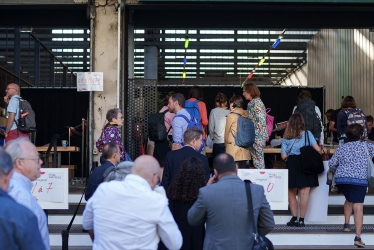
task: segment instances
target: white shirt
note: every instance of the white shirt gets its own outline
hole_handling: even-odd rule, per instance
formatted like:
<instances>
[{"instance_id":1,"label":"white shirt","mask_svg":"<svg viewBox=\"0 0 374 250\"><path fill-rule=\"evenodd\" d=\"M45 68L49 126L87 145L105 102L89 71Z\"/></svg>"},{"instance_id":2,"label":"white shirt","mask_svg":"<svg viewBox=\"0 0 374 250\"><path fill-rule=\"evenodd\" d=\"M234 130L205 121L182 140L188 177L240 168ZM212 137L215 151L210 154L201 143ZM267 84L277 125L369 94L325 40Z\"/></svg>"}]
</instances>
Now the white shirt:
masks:
<instances>
[{"instance_id":1,"label":"white shirt","mask_svg":"<svg viewBox=\"0 0 374 250\"><path fill-rule=\"evenodd\" d=\"M35 215L37 217L39 230L44 244L46 249L50 249L49 234L46 215L31 193L32 183L28 178L18 172L14 171L13 175L12 175L8 191L8 193L15 201L31 210Z\"/></svg>"},{"instance_id":2,"label":"white shirt","mask_svg":"<svg viewBox=\"0 0 374 250\"><path fill-rule=\"evenodd\" d=\"M130 174L122 181L113 181L100 184L94 194L87 202L83 215L82 221L83 227L87 230L94 229L94 233L95 239L92 246L94 250L109 249L113 250L120 249L157 249L160 238L168 249L179 249L182 245L182 235L168 207L168 202L166 198L155 192L151 188L148 182L140 176Z\"/></svg>"}]
</instances>

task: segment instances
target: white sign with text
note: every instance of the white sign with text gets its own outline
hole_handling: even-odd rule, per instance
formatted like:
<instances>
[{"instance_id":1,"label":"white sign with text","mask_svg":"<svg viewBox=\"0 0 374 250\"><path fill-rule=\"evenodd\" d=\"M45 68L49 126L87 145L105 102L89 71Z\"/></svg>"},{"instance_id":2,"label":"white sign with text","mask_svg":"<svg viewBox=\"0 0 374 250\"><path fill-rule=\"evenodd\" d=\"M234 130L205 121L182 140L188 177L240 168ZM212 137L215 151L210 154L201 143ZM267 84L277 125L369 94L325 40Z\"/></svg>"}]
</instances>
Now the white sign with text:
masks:
<instances>
[{"instance_id":1,"label":"white sign with text","mask_svg":"<svg viewBox=\"0 0 374 250\"><path fill-rule=\"evenodd\" d=\"M262 185L264 188L265 194L272 210L288 210L288 170L284 169L238 169L238 177L244 180L249 180L255 184Z\"/></svg>"},{"instance_id":2,"label":"white sign with text","mask_svg":"<svg viewBox=\"0 0 374 250\"><path fill-rule=\"evenodd\" d=\"M103 91L103 72L78 72L77 75L77 90L78 92L87 91Z\"/></svg>"},{"instance_id":3,"label":"white sign with text","mask_svg":"<svg viewBox=\"0 0 374 250\"><path fill-rule=\"evenodd\" d=\"M68 184L69 186L68 169L66 168L40 168L41 176L37 180L33 181L33 185L31 190L32 194L36 200L43 209L68 209Z\"/></svg>"}]
</instances>

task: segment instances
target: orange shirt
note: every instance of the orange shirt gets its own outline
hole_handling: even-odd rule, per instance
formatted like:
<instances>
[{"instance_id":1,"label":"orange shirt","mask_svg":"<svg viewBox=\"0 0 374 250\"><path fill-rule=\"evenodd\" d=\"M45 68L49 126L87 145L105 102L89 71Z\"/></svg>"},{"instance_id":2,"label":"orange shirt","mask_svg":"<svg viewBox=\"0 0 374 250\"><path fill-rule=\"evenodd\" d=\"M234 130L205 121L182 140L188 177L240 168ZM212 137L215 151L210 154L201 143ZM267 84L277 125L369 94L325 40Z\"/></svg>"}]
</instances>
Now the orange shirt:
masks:
<instances>
[{"instance_id":1,"label":"orange shirt","mask_svg":"<svg viewBox=\"0 0 374 250\"><path fill-rule=\"evenodd\" d=\"M208 121L206 105L203 101L199 101L197 104L199 108L201 124L203 129L203 139L206 139L205 127L208 125ZM191 98L187 101L193 102L197 99L195 98Z\"/></svg>"}]
</instances>

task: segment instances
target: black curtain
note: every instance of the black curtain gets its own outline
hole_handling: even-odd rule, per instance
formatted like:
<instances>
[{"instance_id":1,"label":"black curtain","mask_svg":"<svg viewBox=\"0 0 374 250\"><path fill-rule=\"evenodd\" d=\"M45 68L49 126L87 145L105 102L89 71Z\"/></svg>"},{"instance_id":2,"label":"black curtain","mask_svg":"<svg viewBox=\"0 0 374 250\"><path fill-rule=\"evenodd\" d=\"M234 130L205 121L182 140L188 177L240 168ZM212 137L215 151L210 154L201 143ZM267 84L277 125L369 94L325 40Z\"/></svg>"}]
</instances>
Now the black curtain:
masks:
<instances>
[{"instance_id":1,"label":"black curtain","mask_svg":"<svg viewBox=\"0 0 374 250\"><path fill-rule=\"evenodd\" d=\"M293 108L296 104L297 98L302 90L308 90L311 94L313 99L323 114L323 88L309 88L287 87L283 88L279 87L259 87L261 94L261 98L266 108L271 108L270 115L274 116L274 123L287 121L292 113ZM203 87L203 91L204 101L207 107L208 117L210 112L215 106L215 98L218 93L221 92L225 94L228 100L234 95L243 95L243 89L239 87ZM187 100L191 87L182 87L158 87L158 91L161 92L161 96L164 97L171 91L178 93L182 93ZM248 102L243 96L244 103L243 108L247 107Z\"/></svg>"},{"instance_id":2,"label":"black curtain","mask_svg":"<svg viewBox=\"0 0 374 250\"><path fill-rule=\"evenodd\" d=\"M68 127L74 127L82 124L82 118L87 120L89 104L89 92L79 92L75 89L21 89L21 96L29 102L35 112L37 129L38 131L36 135L36 146L41 146L50 143L54 134L59 134L60 138L56 144L61 147L61 140L68 140ZM71 137L70 144L72 146L77 146L80 148L81 152L77 153L71 153L71 159L70 164L78 166L76 170L76 176L80 176L81 158L82 152L82 137L75 135ZM62 153L62 164L68 164L68 153ZM79 126L78 130L80 133L81 129Z\"/></svg>"}]
</instances>

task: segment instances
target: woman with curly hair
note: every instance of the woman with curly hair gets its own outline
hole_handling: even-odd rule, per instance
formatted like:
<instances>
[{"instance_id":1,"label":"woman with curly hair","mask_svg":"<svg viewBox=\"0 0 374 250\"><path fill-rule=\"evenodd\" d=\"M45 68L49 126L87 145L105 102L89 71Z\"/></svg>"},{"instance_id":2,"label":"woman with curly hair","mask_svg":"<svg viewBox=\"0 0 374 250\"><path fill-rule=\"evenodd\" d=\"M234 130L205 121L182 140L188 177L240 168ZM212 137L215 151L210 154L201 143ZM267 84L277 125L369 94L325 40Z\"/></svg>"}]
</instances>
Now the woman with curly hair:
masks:
<instances>
[{"instance_id":1,"label":"woman with curly hair","mask_svg":"<svg viewBox=\"0 0 374 250\"><path fill-rule=\"evenodd\" d=\"M167 192L169 199L169 207L178 226L183 236L183 245L181 249L189 250L194 249L194 250L203 249L203 245L205 233L205 229L204 224L197 226L192 226L188 223L187 216L189 210L197 199L200 188L206 185L204 166L201 160L194 157L192 157L187 159L183 162Z\"/></svg>"},{"instance_id":2,"label":"woman with curly hair","mask_svg":"<svg viewBox=\"0 0 374 250\"><path fill-rule=\"evenodd\" d=\"M124 122L124 118L122 113L120 109L116 108L107 111L106 118L108 122L104 127L100 136L96 144L97 149L101 152L103 148L104 144L108 143L109 142L116 142L120 150L120 160L122 161L129 160L127 161L132 161L131 159L127 158L125 150L122 141L120 127L123 126ZM102 164L106 161L105 160L101 155L100 159L100 163Z\"/></svg>"},{"instance_id":3,"label":"woman with curly hair","mask_svg":"<svg viewBox=\"0 0 374 250\"><path fill-rule=\"evenodd\" d=\"M282 140L281 155L283 160L287 159L288 179L288 194L289 204L292 216L291 220L287 224L287 226L305 227L304 218L308 207L310 187L314 187L319 186L317 175L311 175L303 173L301 169L301 155L300 148L305 145L305 137L308 136L310 144L318 152L320 152L320 148L317 143L313 135L310 131L305 131L305 123L303 117L300 113L294 113L290 118ZM298 209L298 204L300 207L300 216L299 221L297 221ZM299 202L296 199L296 194L298 190Z\"/></svg>"}]
</instances>

